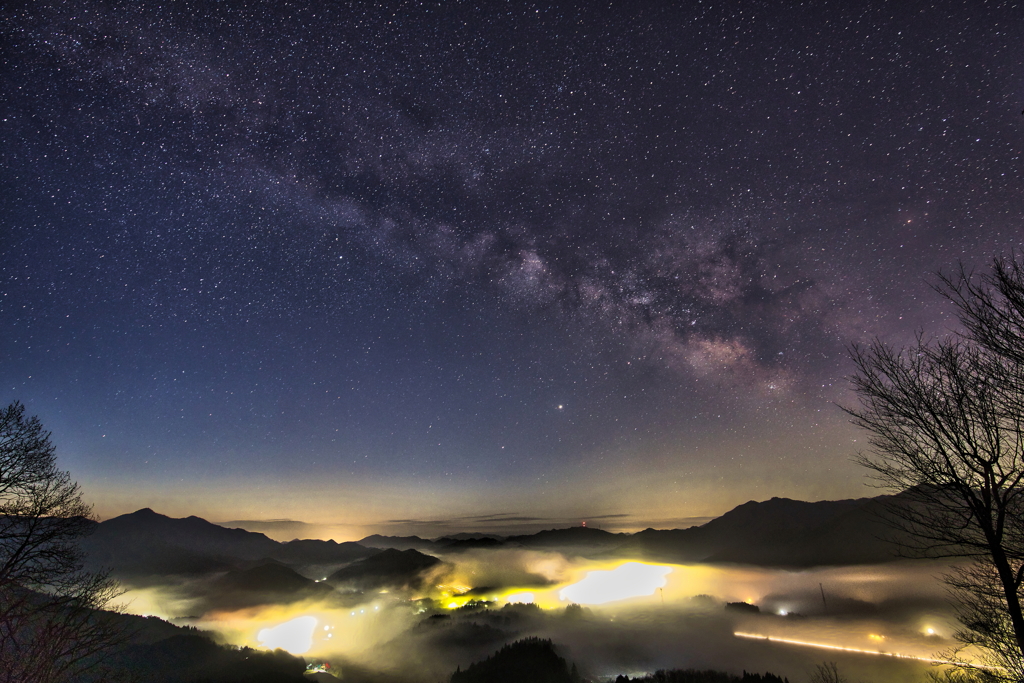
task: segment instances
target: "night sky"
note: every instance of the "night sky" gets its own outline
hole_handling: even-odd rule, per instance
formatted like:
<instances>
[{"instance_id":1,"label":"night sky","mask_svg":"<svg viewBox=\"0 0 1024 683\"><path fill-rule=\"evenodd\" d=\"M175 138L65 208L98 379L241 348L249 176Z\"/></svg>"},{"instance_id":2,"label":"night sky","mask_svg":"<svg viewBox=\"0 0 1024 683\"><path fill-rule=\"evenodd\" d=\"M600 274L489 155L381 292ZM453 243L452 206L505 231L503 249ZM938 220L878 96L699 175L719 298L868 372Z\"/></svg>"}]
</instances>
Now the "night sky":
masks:
<instances>
[{"instance_id":1,"label":"night sky","mask_svg":"<svg viewBox=\"0 0 1024 683\"><path fill-rule=\"evenodd\" d=\"M864 442L834 403L849 402L847 345L879 337L897 343L954 328L952 311L930 288L934 272L963 263L984 270L994 256L1024 249L1024 13L1016 3L560 3L112 3L31 2L4 11L0 102L0 402L19 400L51 430L59 457L102 518L142 508L215 520L298 520L332 526L338 539L371 530L432 535L450 529L528 529L582 519L612 530L675 525L774 495L810 499L875 495L850 458Z\"/></svg>"}]
</instances>

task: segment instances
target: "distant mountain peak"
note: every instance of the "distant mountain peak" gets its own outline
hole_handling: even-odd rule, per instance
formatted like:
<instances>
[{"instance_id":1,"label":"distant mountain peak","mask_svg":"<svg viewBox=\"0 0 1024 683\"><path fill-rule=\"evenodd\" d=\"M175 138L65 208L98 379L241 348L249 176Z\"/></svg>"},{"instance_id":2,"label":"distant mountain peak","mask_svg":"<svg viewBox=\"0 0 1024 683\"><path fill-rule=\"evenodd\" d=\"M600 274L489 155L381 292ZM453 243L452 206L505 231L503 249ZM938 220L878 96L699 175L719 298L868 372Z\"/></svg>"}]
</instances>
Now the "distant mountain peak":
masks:
<instances>
[{"instance_id":1,"label":"distant mountain peak","mask_svg":"<svg viewBox=\"0 0 1024 683\"><path fill-rule=\"evenodd\" d=\"M338 570L328 578L329 582L335 583L354 582L369 585L400 584L419 585L421 572L442 563L438 558L422 553L415 549L400 550L393 548L387 548L366 558L356 561L349 565Z\"/></svg>"},{"instance_id":2,"label":"distant mountain peak","mask_svg":"<svg viewBox=\"0 0 1024 683\"><path fill-rule=\"evenodd\" d=\"M297 565L346 562L371 555L372 551L353 543L339 544L317 540L307 540L285 544L273 540L261 533L223 527L196 516L173 518L146 508L98 523L83 543L91 563L99 567L111 567L124 574L190 574L222 569L266 558Z\"/></svg>"},{"instance_id":3,"label":"distant mountain peak","mask_svg":"<svg viewBox=\"0 0 1024 683\"><path fill-rule=\"evenodd\" d=\"M377 534L373 534L358 541L359 544L368 547L382 549L389 548L403 550L412 548L419 549L432 549L437 545L432 541L415 536L388 536Z\"/></svg>"}]
</instances>

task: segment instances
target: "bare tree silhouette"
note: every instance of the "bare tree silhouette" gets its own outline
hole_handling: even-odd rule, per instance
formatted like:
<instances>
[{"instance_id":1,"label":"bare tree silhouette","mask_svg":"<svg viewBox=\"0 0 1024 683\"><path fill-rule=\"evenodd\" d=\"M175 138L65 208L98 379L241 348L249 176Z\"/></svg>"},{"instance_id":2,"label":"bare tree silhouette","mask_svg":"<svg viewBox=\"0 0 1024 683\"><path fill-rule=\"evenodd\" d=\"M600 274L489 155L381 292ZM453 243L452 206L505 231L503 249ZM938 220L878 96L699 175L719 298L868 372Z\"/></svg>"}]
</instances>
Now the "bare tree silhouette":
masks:
<instances>
[{"instance_id":1,"label":"bare tree silhouette","mask_svg":"<svg viewBox=\"0 0 1024 683\"><path fill-rule=\"evenodd\" d=\"M117 586L106 574L85 572L82 552L76 541L89 530L91 508L82 501L80 489L67 472L57 469L54 449L37 418L25 418L23 405L14 403L0 411L0 681L7 683L46 683L62 681L98 663L100 654L120 642L123 633L110 614L99 611L120 594Z\"/></svg>"}]
</instances>

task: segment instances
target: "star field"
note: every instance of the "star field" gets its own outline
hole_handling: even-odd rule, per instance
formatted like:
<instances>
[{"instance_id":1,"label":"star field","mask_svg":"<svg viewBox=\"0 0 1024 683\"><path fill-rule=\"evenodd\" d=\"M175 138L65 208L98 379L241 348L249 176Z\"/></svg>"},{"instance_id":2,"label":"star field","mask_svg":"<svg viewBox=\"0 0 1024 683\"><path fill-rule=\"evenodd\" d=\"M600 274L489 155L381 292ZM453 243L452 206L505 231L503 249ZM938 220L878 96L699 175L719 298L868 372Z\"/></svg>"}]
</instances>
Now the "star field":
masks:
<instances>
[{"instance_id":1,"label":"star field","mask_svg":"<svg viewBox=\"0 0 1024 683\"><path fill-rule=\"evenodd\" d=\"M784 3L611 3L606 5L437 3L151 3L37 2L5 10L0 127L0 401L22 400L53 431L58 453L103 516L141 507L227 519L287 518L360 523L450 515L634 516L658 520L716 513L750 498L868 496L851 456L859 438L832 402L848 400L846 345L879 336L894 342L951 329L952 313L929 289L929 275L962 261L976 268L1024 246L1020 178L1024 123L1024 18L1014 3Z\"/></svg>"}]
</instances>

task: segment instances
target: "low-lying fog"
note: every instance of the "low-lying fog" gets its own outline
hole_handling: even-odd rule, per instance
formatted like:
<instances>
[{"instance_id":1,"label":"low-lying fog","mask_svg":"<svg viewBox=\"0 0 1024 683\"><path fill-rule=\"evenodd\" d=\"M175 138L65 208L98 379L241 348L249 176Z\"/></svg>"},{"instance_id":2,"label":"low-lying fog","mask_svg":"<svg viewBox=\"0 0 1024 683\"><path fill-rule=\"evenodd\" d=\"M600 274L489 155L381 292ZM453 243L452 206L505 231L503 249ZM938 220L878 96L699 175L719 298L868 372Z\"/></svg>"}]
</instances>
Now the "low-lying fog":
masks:
<instances>
[{"instance_id":1,"label":"low-lying fog","mask_svg":"<svg viewBox=\"0 0 1024 683\"><path fill-rule=\"evenodd\" d=\"M571 559L557 553L500 549L471 551L442 556L446 564L432 570L418 588L395 587L358 592L339 585L319 599L289 603L226 607L209 593L216 576L165 585L130 588L130 610L213 631L225 642L256 647L280 647L311 660L327 660L349 680L367 671L390 674L397 680L445 681L454 669L485 657L505 643L532 635L552 639L584 675L598 680L668 668L711 668L729 671L772 671L796 683L807 680L816 664L835 660L850 681L924 681L931 664L910 658L932 658L952 645L953 617L940 579L946 565L921 561L797 571L731 566L681 565ZM323 579L328 568L306 569L308 578ZM725 604L738 601L758 606L758 611Z\"/></svg>"}]
</instances>

